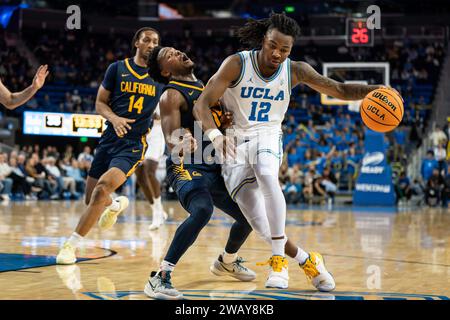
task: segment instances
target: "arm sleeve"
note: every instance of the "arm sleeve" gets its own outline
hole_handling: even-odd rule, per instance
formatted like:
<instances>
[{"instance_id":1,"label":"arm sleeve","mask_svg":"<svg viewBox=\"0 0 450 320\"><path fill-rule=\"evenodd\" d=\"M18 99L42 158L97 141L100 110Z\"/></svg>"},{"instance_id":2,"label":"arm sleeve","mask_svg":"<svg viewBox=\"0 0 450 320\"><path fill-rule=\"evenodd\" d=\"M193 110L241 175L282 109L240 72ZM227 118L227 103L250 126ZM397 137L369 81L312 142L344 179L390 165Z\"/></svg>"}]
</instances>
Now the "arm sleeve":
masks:
<instances>
[{"instance_id":1,"label":"arm sleeve","mask_svg":"<svg viewBox=\"0 0 450 320\"><path fill-rule=\"evenodd\" d=\"M116 76L118 68L117 61L109 66L106 72L103 80L102 85L105 89L111 92L115 89Z\"/></svg>"}]
</instances>

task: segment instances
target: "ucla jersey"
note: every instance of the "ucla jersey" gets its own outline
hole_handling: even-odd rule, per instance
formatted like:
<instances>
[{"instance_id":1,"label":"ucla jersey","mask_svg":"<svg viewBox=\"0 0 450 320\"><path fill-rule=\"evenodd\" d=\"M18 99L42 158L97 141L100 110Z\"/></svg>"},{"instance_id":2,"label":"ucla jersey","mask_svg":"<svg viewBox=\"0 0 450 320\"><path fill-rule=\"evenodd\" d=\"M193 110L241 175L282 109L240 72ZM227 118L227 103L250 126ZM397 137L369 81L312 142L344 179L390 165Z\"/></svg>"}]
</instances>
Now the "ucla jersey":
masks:
<instances>
[{"instance_id":1,"label":"ucla jersey","mask_svg":"<svg viewBox=\"0 0 450 320\"><path fill-rule=\"evenodd\" d=\"M111 92L109 105L114 113L118 116L137 120L129 125L133 128L128 133L125 137L139 137L146 134L151 124L151 117L158 103L161 89L160 84L154 81L148 74L148 69L135 64L133 59L125 59L114 63L109 66L102 84L107 90ZM115 134L112 125L108 123L107 133L111 133Z\"/></svg>"},{"instance_id":2,"label":"ucla jersey","mask_svg":"<svg viewBox=\"0 0 450 320\"><path fill-rule=\"evenodd\" d=\"M181 118L181 127L189 130L193 136L197 141L197 145L199 146L195 152L189 156L184 156L184 162L185 166L193 165L197 167L212 169L216 166L220 169L220 166L214 164L214 148L209 140L204 140L202 128L197 124L193 114L193 107L204 89L204 85L202 81L199 80L195 81L183 81L178 80L174 81L170 81L164 88L163 91L164 91L170 88L176 90L181 93L187 103L187 108L184 110L180 110ZM217 126L220 127L220 116L221 110L213 108L211 109L212 114ZM170 157L167 161L171 162Z\"/></svg>"},{"instance_id":3,"label":"ucla jersey","mask_svg":"<svg viewBox=\"0 0 450 320\"><path fill-rule=\"evenodd\" d=\"M289 104L291 91L290 59L288 58L279 66L277 71L269 78L265 78L259 70L257 62L257 50L243 51L238 53L242 63L241 72L237 81L231 86L227 88L221 100L224 109L233 113L233 121L234 123L232 127L237 135L244 136L250 136L264 130L266 134L268 131L281 132L281 124L283 120Z\"/></svg>"}]
</instances>

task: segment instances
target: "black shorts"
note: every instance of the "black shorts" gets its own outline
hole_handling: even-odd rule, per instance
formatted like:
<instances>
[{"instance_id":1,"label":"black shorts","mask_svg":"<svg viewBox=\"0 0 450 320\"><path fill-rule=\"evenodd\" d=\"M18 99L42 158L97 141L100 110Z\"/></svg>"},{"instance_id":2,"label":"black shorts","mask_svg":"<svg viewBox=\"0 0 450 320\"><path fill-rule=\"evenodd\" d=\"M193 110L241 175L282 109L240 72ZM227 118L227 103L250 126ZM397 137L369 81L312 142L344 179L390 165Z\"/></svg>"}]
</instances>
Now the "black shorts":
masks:
<instances>
[{"instance_id":1,"label":"black shorts","mask_svg":"<svg viewBox=\"0 0 450 320\"><path fill-rule=\"evenodd\" d=\"M176 193L181 205L187 210L190 202L193 197L200 192L207 192L211 194L214 206L229 214L243 215L235 201L233 201L229 194L224 182L219 165L193 165L183 166L172 164L167 166L167 175L168 181Z\"/></svg>"},{"instance_id":2,"label":"black shorts","mask_svg":"<svg viewBox=\"0 0 450 320\"><path fill-rule=\"evenodd\" d=\"M94 158L88 175L94 179L98 179L107 171L111 168L118 168L128 177L132 175L139 164L144 160L144 156L147 150L146 135L144 135L139 138L128 137L120 138L116 135L111 133L105 133L100 139L99 144L95 150Z\"/></svg>"}]
</instances>

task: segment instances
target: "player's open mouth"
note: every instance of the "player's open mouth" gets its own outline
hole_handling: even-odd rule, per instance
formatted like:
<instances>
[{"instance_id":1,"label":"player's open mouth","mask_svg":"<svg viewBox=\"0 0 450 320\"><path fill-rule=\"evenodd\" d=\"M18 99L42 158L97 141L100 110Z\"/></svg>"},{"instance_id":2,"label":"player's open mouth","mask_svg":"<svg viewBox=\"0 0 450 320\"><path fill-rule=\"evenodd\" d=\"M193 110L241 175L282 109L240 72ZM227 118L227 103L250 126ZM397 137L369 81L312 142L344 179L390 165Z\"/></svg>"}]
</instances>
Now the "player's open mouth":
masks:
<instances>
[{"instance_id":1,"label":"player's open mouth","mask_svg":"<svg viewBox=\"0 0 450 320\"><path fill-rule=\"evenodd\" d=\"M190 60L188 56L185 54L183 54L182 59L183 62L189 61Z\"/></svg>"}]
</instances>

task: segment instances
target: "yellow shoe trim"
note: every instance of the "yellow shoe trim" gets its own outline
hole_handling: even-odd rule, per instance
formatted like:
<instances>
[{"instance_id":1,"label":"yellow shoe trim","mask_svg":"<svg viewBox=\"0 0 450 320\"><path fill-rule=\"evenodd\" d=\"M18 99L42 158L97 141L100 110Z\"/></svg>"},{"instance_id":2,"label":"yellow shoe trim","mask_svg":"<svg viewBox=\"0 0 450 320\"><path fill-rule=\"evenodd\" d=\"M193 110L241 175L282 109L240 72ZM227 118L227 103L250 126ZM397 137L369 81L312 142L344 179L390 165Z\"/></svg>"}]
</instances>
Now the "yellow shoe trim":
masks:
<instances>
[{"instance_id":1,"label":"yellow shoe trim","mask_svg":"<svg viewBox=\"0 0 450 320\"><path fill-rule=\"evenodd\" d=\"M309 258L306 260L304 264L299 266L304 270L304 271L309 280L318 276L320 273L317 269L316 265L318 264L318 259L322 259L321 255L318 253L314 252L310 252L309 254Z\"/></svg>"},{"instance_id":2,"label":"yellow shoe trim","mask_svg":"<svg viewBox=\"0 0 450 320\"><path fill-rule=\"evenodd\" d=\"M284 257L278 256L271 256L270 259L265 262L260 262L255 264L258 266L262 266L267 265L271 266L273 271L276 272L281 272L283 267L286 268L288 268L288 261Z\"/></svg>"}]
</instances>

